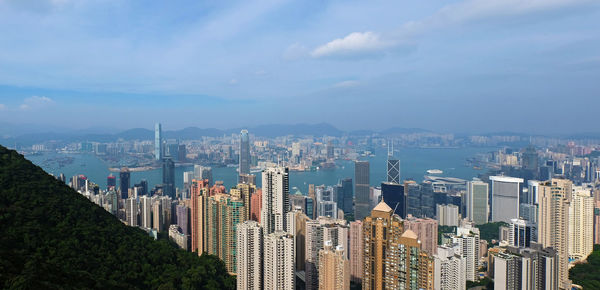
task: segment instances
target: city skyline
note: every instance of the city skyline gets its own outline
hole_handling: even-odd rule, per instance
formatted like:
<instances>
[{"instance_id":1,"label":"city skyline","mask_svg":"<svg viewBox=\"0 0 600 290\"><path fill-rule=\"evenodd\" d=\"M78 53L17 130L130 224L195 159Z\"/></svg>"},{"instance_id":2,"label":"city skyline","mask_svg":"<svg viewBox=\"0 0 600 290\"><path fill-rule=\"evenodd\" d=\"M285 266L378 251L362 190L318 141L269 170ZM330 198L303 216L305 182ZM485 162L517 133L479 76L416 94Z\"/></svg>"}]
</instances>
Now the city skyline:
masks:
<instances>
[{"instance_id":1,"label":"city skyline","mask_svg":"<svg viewBox=\"0 0 600 290\"><path fill-rule=\"evenodd\" d=\"M443 131L594 132L593 116L600 100L593 95L598 92L599 54L600 4L587 0L515 1L390 2L384 1L378 3L285 1L169 4L103 1L85 2L40 0L40 1L0 1L0 26L3 37L0 41L0 123L30 124L81 129L93 127L124 128L143 127L156 121L178 128L193 126L227 128L275 123L329 122L342 129L382 129L395 126ZM545 114L558 106L563 110L579 112L580 118L549 122ZM205 113L192 120L188 117L199 107L206 108ZM364 120L352 117L369 111L377 111ZM225 112L234 114L237 118L218 118ZM147 112L129 116L132 110Z\"/></svg>"}]
</instances>

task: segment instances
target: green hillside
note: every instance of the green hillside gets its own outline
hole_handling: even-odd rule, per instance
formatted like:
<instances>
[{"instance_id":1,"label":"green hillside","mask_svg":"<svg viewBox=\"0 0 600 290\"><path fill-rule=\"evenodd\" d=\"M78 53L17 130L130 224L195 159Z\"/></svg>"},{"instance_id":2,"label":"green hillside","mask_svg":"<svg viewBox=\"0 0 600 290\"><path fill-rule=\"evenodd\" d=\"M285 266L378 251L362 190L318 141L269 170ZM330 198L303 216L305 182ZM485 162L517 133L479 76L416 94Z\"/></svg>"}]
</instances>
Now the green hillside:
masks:
<instances>
[{"instance_id":1,"label":"green hillside","mask_svg":"<svg viewBox=\"0 0 600 290\"><path fill-rule=\"evenodd\" d=\"M222 289L235 289L235 279L227 274L224 263L214 256L204 255L200 257L177 248L163 240L155 241L142 230L126 226L115 217L51 176L16 152L0 146L0 288L41 289L64 288L96 288L147 289L151 288Z\"/></svg>"}]
</instances>

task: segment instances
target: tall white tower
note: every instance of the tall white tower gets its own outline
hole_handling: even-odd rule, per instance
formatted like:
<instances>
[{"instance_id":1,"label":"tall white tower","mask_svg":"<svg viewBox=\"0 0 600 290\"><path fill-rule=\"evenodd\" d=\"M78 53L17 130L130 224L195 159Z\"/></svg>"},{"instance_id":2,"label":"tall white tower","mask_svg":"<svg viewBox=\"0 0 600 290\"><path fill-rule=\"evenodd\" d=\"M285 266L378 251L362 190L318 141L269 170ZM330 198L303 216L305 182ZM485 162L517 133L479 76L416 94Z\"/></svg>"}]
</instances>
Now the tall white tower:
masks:
<instances>
[{"instance_id":1,"label":"tall white tower","mask_svg":"<svg viewBox=\"0 0 600 290\"><path fill-rule=\"evenodd\" d=\"M263 188L262 197L261 224L266 235L277 231L285 231L287 228L287 213L289 210L289 177L288 168L279 167L266 168L262 173L262 184Z\"/></svg>"}]
</instances>

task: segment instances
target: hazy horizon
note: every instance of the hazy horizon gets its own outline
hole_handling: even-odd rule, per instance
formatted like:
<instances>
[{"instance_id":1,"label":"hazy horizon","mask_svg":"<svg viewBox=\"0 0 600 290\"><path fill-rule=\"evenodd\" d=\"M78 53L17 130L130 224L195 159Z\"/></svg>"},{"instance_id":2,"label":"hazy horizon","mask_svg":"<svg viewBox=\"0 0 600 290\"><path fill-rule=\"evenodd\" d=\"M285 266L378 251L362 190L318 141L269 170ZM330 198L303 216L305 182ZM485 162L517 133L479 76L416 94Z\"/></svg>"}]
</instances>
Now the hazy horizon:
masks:
<instances>
[{"instance_id":1,"label":"hazy horizon","mask_svg":"<svg viewBox=\"0 0 600 290\"><path fill-rule=\"evenodd\" d=\"M151 128L155 122L162 122L168 131L191 127L226 129L271 124L328 123L343 131L387 129L393 127L420 128L437 132L478 133L507 131L534 134L556 134L598 132L597 116L600 103L600 2L584 0L496 0L376 2L346 1L260 1L153 3L142 1L0 0L0 124L37 126L41 128L110 129Z\"/></svg>"}]
</instances>

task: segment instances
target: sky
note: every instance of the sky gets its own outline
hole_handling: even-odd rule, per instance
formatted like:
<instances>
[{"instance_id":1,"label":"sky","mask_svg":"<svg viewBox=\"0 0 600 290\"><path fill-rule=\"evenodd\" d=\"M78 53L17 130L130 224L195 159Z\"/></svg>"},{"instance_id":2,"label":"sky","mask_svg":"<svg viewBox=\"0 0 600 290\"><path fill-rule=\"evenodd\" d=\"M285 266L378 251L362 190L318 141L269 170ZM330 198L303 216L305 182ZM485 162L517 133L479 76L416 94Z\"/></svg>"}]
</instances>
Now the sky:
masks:
<instances>
[{"instance_id":1,"label":"sky","mask_svg":"<svg viewBox=\"0 0 600 290\"><path fill-rule=\"evenodd\" d=\"M345 1L238 1L0 0L0 124L78 129L91 128L152 128L154 122L162 122L165 129L178 129L190 126L221 129L266 124L329 123L343 130L382 129L393 127L421 128L442 132L482 132L573 133L600 132L600 0L581 0Z\"/></svg>"}]
</instances>

